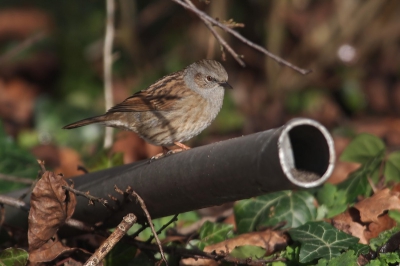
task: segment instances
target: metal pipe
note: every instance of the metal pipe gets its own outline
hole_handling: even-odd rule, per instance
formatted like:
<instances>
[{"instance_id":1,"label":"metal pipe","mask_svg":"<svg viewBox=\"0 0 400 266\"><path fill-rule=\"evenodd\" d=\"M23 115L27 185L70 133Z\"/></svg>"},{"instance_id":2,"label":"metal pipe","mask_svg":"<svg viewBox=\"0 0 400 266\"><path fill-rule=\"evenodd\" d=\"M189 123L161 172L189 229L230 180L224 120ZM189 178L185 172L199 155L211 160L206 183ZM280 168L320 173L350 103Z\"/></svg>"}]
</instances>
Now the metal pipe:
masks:
<instances>
[{"instance_id":1,"label":"metal pipe","mask_svg":"<svg viewBox=\"0 0 400 266\"><path fill-rule=\"evenodd\" d=\"M111 212L99 204L89 206L87 199L78 196L78 203L73 218L90 223L103 222L108 226L114 226L128 213L133 211L140 221L144 219L140 206L134 201L130 202L124 201L123 196L114 191L114 185L123 190L129 186L143 198L152 218L156 218L256 196L270 192L296 188L309 188L317 186L326 181L332 172L334 165L335 157L332 137L322 125L311 119L298 118L290 121L282 127L246 136L210 144L172 155L150 162L148 160L87 174L74 178L75 188L82 191L89 191L94 196L106 198L111 194L119 200L119 211ZM111 204L117 205L110 199Z\"/></svg>"}]
</instances>

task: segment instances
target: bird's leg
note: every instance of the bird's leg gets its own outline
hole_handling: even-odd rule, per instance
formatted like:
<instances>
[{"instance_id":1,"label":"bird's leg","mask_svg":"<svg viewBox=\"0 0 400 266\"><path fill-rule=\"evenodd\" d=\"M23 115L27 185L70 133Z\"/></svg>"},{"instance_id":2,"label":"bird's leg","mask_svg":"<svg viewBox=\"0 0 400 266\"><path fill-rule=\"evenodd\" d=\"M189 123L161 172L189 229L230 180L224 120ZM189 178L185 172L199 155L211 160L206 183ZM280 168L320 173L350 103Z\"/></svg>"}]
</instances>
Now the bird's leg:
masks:
<instances>
[{"instance_id":1,"label":"bird's leg","mask_svg":"<svg viewBox=\"0 0 400 266\"><path fill-rule=\"evenodd\" d=\"M150 162L154 160L158 159L168 154L169 154L170 150L167 147L163 146L162 147L163 152L161 153L156 154L155 156L151 157Z\"/></svg>"},{"instance_id":2,"label":"bird's leg","mask_svg":"<svg viewBox=\"0 0 400 266\"><path fill-rule=\"evenodd\" d=\"M166 155L177 153L183 151L188 150L191 148L179 142L174 142L175 145L181 148L177 149L175 149L171 150L164 146L162 146L163 152L156 155L152 157L150 161L152 161L160 158Z\"/></svg>"},{"instance_id":3,"label":"bird's leg","mask_svg":"<svg viewBox=\"0 0 400 266\"><path fill-rule=\"evenodd\" d=\"M175 145L181 148L181 150L187 150L191 149L191 148L179 142L174 142Z\"/></svg>"},{"instance_id":4,"label":"bird's leg","mask_svg":"<svg viewBox=\"0 0 400 266\"><path fill-rule=\"evenodd\" d=\"M168 154L172 154L180 152L191 149L191 148L179 142L174 142L175 145L181 148L176 149L172 149L168 151Z\"/></svg>"}]
</instances>

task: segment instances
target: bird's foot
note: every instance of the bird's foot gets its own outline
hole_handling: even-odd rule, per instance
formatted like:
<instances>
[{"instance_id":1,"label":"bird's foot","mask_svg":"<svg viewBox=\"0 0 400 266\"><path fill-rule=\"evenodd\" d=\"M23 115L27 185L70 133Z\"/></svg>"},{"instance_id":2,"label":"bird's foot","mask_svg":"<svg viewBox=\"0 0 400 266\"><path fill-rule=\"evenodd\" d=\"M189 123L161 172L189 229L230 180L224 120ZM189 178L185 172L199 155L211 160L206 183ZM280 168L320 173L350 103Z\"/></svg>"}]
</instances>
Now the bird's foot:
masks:
<instances>
[{"instance_id":1,"label":"bird's foot","mask_svg":"<svg viewBox=\"0 0 400 266\"><path fill-rule=\"evenodd\" d=\"M170 150L166 147L162 146L162 148L163 152L161 153L156 154L155 156L151 157L150 162L150 163L169 154Z\"/></svg>"},{"instance_id":2,"label":"bird's foot","mask_svg":"<svg viewBox=\"0 0 400 266\"><path fill-rule=\"evenodd\" d=\"M181 148L182 149L176 149L182 151L183 150L187 150L191 149L191 148L179 142L174 142L175 145Z\"/></svg>"},{"instance_id":3,"label":"bird's foot","mask_svg":"<svg viewBox=\"0 0 400 266\"><path fill-rule=\"evenodd\" d=\"M152 157L151 156L150 163L158 159L166 156L172 154L178 153L183 151L188 150L191 148L181 143L177 142L173 143L180 148L176 149L171 149L171 150L166 147L162 146L163 152L156 155Z\"/></svg>"},{"instance_id":4,"label":"bird's foot","mask_svg":"<svg viewBox=\"0 0 400 266\"><path fill-rule=\"evenodd\" d=\"M181 149L177 149L169 150L167 153L167 155L178 153L186 150L187 149L183 149L179 148Z\"/></svg>"}]
</instances>

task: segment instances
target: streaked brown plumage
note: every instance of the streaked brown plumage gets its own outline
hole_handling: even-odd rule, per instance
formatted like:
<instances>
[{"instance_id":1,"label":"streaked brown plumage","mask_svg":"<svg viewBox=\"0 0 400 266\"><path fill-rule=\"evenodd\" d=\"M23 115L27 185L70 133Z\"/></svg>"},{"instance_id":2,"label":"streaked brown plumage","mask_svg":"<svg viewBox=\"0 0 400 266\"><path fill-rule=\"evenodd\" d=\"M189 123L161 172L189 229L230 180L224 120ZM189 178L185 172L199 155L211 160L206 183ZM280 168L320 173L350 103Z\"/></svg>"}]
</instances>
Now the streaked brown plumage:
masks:
<instances>
[{"instance_id":1,"label":"streaked brown plumage","mask_svg":"<svg viewBox=\"0 0 400 266\"><path fill-rule=\"evenodd\" d=\"M188 140L202 132L216 117L222 106L224 94L224 88L231 87L227 82L228 76L226 70L219 62L212 60L200 60L179 71L163 77L144 90L140 91L108 110L106 114L86 119L67 125L63 129L70 129L94 123L100 123L112 127L120 128L136 132L144 139L150 143L166 147L176 144L182 148L187 147L180 143Z\"/></svg>"}]
</instances>

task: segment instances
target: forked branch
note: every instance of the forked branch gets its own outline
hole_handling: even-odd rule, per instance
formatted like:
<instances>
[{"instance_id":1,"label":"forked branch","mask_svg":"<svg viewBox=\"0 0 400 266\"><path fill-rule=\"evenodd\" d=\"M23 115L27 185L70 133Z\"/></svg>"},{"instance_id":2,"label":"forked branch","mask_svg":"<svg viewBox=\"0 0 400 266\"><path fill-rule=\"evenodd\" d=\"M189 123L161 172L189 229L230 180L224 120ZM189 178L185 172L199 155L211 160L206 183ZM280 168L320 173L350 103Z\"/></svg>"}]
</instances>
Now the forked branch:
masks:
<instances>
[{"instance_id":1,"label":"forked branch","mask_svg":"<svg viewBox=\"0 0 400 266\"><path fill-rule=\"evenodd\" d=\"M237 54L218 33L213 28L213 26L216 26L231 34L242 42L256 50L266 55L274 60L280 64L284 65L291 68L296 71L304 75L309 74L311 70L298 67L274 54L270 52L264 48L250 41L244 37L236 31L227 25L211 17L197 8L190 0L171 0L174 2L191 11L197 15L205 24L209 28L211 32L220 43L235 59L241 66L245 66L245 65L240 55Z\"/></svg>"}]
</instances>

